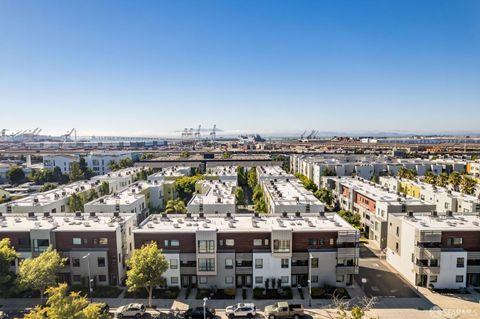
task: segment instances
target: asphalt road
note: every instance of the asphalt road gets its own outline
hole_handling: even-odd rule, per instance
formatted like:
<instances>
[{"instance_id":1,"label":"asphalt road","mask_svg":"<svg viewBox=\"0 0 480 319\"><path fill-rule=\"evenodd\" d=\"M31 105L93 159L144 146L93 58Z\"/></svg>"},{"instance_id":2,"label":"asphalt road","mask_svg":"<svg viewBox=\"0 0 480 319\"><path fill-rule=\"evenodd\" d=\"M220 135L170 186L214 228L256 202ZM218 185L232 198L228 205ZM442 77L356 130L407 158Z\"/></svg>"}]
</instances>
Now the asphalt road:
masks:
<instances>
[{"instance_id":1,"label":"asphalt road","mask_svg":"<svg viewBox=\"0 0 480 319\"><path fill-rule=\"evenodd\" d=\"M396 273L391 271L387 266L385 261L380 259L371 251L367 247L363 246L360 250L359 269L359 274L354 277L355 280L360 287L362 287L365 293L369 297L385 297L408 298L420 298L412 286ZM368 281L363 285L361 279L364 278Z\"/></svg>"}]
</instances>

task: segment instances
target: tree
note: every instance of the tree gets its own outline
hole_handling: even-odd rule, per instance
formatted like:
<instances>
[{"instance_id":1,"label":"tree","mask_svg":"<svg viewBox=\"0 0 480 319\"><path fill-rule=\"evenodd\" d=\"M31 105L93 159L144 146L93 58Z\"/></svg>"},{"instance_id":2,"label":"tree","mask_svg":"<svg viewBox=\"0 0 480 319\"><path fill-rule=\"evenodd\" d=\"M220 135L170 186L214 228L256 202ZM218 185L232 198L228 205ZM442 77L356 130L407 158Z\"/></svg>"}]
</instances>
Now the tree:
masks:
<instances>
[{"instance_id":1,"label":"tree","mask_svg":"<svg viewBox=\"0 0 480 319\"><path fill-rule=\"evenodd\" d=\"M328 206L331 206L333 202L333 196L330 190L329 190L325 188L321 188L314 193L314 196L324 203Z\"/></svg>"},{"instance_id":2,"label":"tree","mask_svg":"<svg viewBox=\"0 0 480 319\"><path fill-rule=\"evenodd\" d=\"M255 187L252 197L255 209L258 212L265 213L267 212L267 208L265 200L263 191L260 185L258 183Z\"/></svg>"},{"instance_id":3,"label":"tree","mask_svg":"<svg viewBox=\"0 0 480 319\"><path fill-rule=\"evenodd\" d=\"M424 182L428 183L429 184L435 185L436 183L436 177L433 172L429 171L427 173L426 171L424 178Z\"/></svg>"},{"instance_id":4,"label":"tree","mask_svg":"<svg viewBox=\"0 0 480 319\"><path fill-rule=\"evenodd\" d=\"M477 183L476 180L466 175L462 175L460 184L460 188L461 192L466 194L471 195L475 194L475 187Z\"/></svg>"},{"instance_id":5,"label":"tree","mask_svg":"<svg viewBox=\"0 0 480 319\"><path fill-rule=\"evenodd\" d=\"M226 152L223 153L222 156L223 159L228 159L232 157L232 154L231 153L226 151Z\"/></svg>"},{"instance_id":6,"label":"tree","mask_svg":"<svg viewBox=\"0 0 480 319\"><path fill-rule=\"evenodd\" d=\"M75 193L74 193L70 196L69 203L69 208L71 212L85 211L84 210L84 202L82 197Z\"/></svg>"},{"instance_id":7,"label":"tree","mask_svg":"<svg viewBox=\"0 0 480 319\"><path fill-rule=\"evenodd\" d=\"M11 284L11 283L15 277L14 273L10 271L10 266L13 261L19 256L15 250L12 246L9 238L3 238L0 242L0 292L7 291L7 285Z\"/></svg>"},{"instance_id":8,"label":"tree","mask_svg":"<svg viewBox=\"0 0 480 319\"><path fill-rule=\"evenodd\" d=\"M173 199L175 200L170 200L168 201L165 209L165 213L186 213L187 209L184 202L180 199Z\"/></svg>"},{"instance_id":9,"label":"tree","mask_svg":"<svg viewBox=\"0 0 480 319\"><path fill-rule=\"evenodd\" d=\"M440 187L446 187L448 183L448 174L444 172L442 172L438 177L437 175L436 181L436 185Z\"/></svg>"},{"instance_id":10,"label":"tree","mask_svg":"<svg viewBox=\"0 0 480 319\"><path fill-rule=\"evenodd\" d=\"M89 168L86 162L85 158L81 157L79 161L79 167L85 179L89 179L95 175L93 171Z\"/></svg>"},{"instance_id":11,"label":"tree","mask_svg":"<svg viewBox=\"0 0 480 319\"><path fill-rule=\"evenodd\" d=\"M108 314L103 314L101 311L101 305L97 303L90 304L87 298L78 292L72 292L68 293L68 285L64 283L57 286L46 289L46 294L49 296L45 307L36 307L24 316L24 319L45 319L49 318L58 319L66 318L85 319L104 319L108 318Z\"/></svg>"},{"instance_id":12,"label":"tree","mask_svg":"<svg viewBox=\"0 0 480 319\"><path fill-rule=\"evenodd\" d=\"M24 181L25 179L25 174L23 170L20 166L11 166L7 172L7 177L10 183L16 185Z\"/></svg>"},{"instance_id":13,"label":"tree","mask_svg":"<svg viewBox=\"0 0 480 319\"><path fill-rule=\"evenodd\" d=\"M86 202L90 202L98 198L99 196L97 192L96 192L94 188L93 188L89 190L86 196Z\"/></svg>"},{"instance_id":14,"label":"tree","mask_svg":"<svg viewBox=\"0 0 480 319\"><path fill-rule=\"evenodd\" d=\"M80 164L76 162L73 162L71 166L69 174L69 178L71 182L74 182L85 179L84 173L82 171L80 167Z\"/></svg>"},{"instance_id":15,"label":"tree","mask_svg":"<svg viewBox=\"0 0 480 319\"><path fill-rule=\"evenodd\" d=\"M448 178L448 183L451 184L454 190L457 191L459 190L459 187L462 179L461 174L455 171L451 173Z\"/></svg>"},{"instance_id":16,"label":"tree","mask_svg":"<svg viewBox=\"0 0 480 319\"><path fill-rule=\"evenodd\" d=\"M182 151L179 157L185 159L189 158L190 156L190 152L186 151Z\"/></svg>"},{"instance_id":17,"label":"tree","mask_svg":"<svg viewBox=\"0 0 480 319\"><path fill-rule=\"evenodd\" d=\"M256 167L252 167L248 170L247 175L247 183L250 188L251 189L253 190L257 184L257 178Z\"/></svg>"},{"instance_id":18,"label":"tree","mask_svg":"<svg viewBox=\"0 0 480 319\"><path fill-rule=\"evenodd\" d=\"M109 183L107 181L103 181L99 187L99 192L100 196L104 196L109 194L110 192Z\"/></svg>"},{"instance_id":19,"label":"tree","mask_svg":"<svg viewBox=\"0 0 480 319\"><path fill-rule=\"evenodd\" d=\"M63 265L64 262L56 250L55 250L50 246L47 250L41 253L38 257L26 259L20 263L17 280L20 287L27 289L38 290L40 293L41 302L43 303L43 298L46 288L56 284L57 273Z\"/></svg>"},{"instance_id":20,"label":"tree","mask_svg":"<svg viewBox=\"0 0 480 319\"><path fill-rule=\"evenodd\" d=\"M236 199L237 205L246 205L246 200L244 192L242 188L240 187L236 187L235 193L235 197Z\"/></svg>"},{"instance_id":21,"label":"tree","mask_svg":"<svg viewBox=\"0 0 480 319\"><path fill-rule=\"evenodd\" d=\"M39 190L39 192L45 192L49 190L52 190L57 188L57 185L52 183L45 183Z\"/></svg>"},{"instance_id":22,"label":"tree","mask_svg":"<svg viewBox=\"0 0 480 319\"><path fill-rule=\"evenodd\" d=\"M134 163L132 159L127 157L128 158L124 158L120 159L119 164L120 168L124 169L125 168L131 167L135 164Z\"/></svg>"},{"instance_id":23,"label":"tree","mask_svg":"<svg viewBox=\"0 0 480 319\"><path fill-rule=\"evenodd\" d=\"M177 191L178 195L184 202L188 202L191 199L192 195L195 191L195 185L197 181L203 178L201 175L196 175L192 176L183 176L177 179L175 185L175 190Z\"/></svg>"},{"instance_id":24,"label":"tree","mask_svg":"<svg viewBox=\"0 0 480 319\"><path fill-rule=\"evenodd\" d=\"M143 245L140 249L135 249L130 260L127 262L130 268L127 272L127 277L126 284L130 292L143 288L147 290L149 297L149 307L152 307L152 300L153 288L162 285L164 282L163 273L168 270L169 264L161 249L159 249L156 243L152 241L150 244Z\"/></svg>"},{"instance_id":25,"label":"tree","mask_svg":"<svg viewBox=\"0 0 480 319\"><path fill-rule=\"evenodd\" d=\"M56 166L56 167L53 168L52 176L53 180L51 181L56 182L62 184L64 184L68 182L69 180L69 176L66 174L62 173L61 168Z\"/></svg>"},{"instance_id":26,"label":"tree","mask_svg":"<svg viewBox=\"0 0 480 319\"><path fill-rule=\"evenodd\" d=\"M397 173L397 176L401 178L404 178L413 180L416 178L417 174L417 172L413 169L408 169L404 167L400 167Z\"/></svg>"},{"instance_id":27,"label":"tree","mask_svg":"<svg viewBox=\"0 0 480 319\"><path fill-rule=\"evenodd\" d=\"M237 178L238 184L239 186L243 187L247 185L246 181L246 177L244 168L241 166L237 166L236 170L237 174Z\"/></svg>"},{"instance_id":28,"label":"tree","mask_svg":"<svg viewBox=\"0 0 480 319\"><path fill-rule=\"evenodd\" d=\"M115 171L120 169L120 165L115 161L114 160L110 161L107 165L108 167L111 171Z\"/></svg>"},{"instance_id":29,"label":"tree","mask_svg":"<svg viewBox=\"0 0 480 319\"><path fill-rule=\"evenodd\" d=\"M361 227L361 218L359 214L357 213L353 213L350 211L340 210L338 213L339 216L349 223L354 227L358 229Z\"/></svg>"},{"instance_id":30,"label":"tree","mask_svg":"<svg viewBox=\"0 0 480 319\"><path fill-rule=\"evenodd\" d=\"M334 170L327 166L328 167L325 167L322 171L321 175L324 176L336 176L336 174L335 170Z\"/></svg>"},{"instance_id":31,"label":"tree","mask_svg":"<svg viewBox=\"0 0 480 319\"><path fill-rule=\"evenodd\" d=\"M297 173L294 175L298 178L305 188L306 189L314 193L318 190L318 188L316 184L310 179L306 176L299 173Z\"/></svg>"}]
</instances>

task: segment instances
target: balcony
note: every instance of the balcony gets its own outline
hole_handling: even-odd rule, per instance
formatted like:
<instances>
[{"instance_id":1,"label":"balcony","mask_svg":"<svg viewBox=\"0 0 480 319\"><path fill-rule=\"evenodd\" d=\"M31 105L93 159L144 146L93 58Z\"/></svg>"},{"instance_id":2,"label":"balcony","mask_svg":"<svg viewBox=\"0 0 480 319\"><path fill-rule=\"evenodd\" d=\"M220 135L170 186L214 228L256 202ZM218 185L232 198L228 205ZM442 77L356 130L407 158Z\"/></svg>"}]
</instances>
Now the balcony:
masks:
<instances>
[{"instance_id":1,"label":"balcony","mask_svg":"<svg viewBox=\"0 0 480 319\"><path fill-rule=\"evenodd\" d=\"M359 270L358 266L353 266L337 265L336 268L336 274L339 275L358 274L358 270Z\"/></svg>"},{"instance_id":2,"label":"balcony","mask_svg":"<svg viewBox=\"0 0 480 319\"><path fill-rule=\"evenodd\" d=\"M414 253L416 259L440 259L441 252L441 248L437 247L427 247L415 246Z\"/></svg>"},{"instance_id":3,"label":"balcony","mask_svg":"<svg viewBox=\"0 0 480 319\"><path fill-rule=\"evenodd\" d=\"M341 247L339 248L337 248L337 258L341 259L358 258L359 256L359 249L354 247L345 248Z\"/></svg>"},{"instance_id":4,"label":"balcony","mask_svg":"<svg viewBox=\"0 0 480 319\"><path fill-rule=\"evenodd\" d=\"M416 236L416 242L419 243L441 243L442 235L441 231L418 231L415 236Z\"/></svg>"},{"instance_id":5,"label":"balcony","mask_svg":"<svg viewBox=\"0 0 480 319\"><path fill-rule=\"evenodd\" d=\"M440 267L438 266L427 266L414 264L414 272L420 275L425 275L429 274L438 275L440 272Z\"/></svg>"}]
</instances>

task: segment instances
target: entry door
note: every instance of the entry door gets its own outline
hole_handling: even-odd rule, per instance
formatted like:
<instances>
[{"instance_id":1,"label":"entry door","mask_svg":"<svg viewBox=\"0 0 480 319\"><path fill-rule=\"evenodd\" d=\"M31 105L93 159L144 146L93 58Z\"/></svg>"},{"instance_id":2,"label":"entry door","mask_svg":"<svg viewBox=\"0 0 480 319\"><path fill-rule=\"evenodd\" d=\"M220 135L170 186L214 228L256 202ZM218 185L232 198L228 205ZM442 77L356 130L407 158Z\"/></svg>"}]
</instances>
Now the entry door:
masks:
<instances>
[{"instance_id":1,"label":"entry door","mask_svg":"<svg viewBox=\"0 0 480 319\"><path fill-rule=\"evenodd\" d=\"M245 278L245 285L250 288L252 287L252 276L250 275L246 275Z\"/></svg>"},{"instance_id":2,"label":"entry door","mask_svg":"<svg viewBox=\"0 0 480 319\"><path fill-rule=\"evenodd\" d=\"M243 279L241 275L237 275L236 278L236 287L242 287L243 285L243 280L241 279Z\"/></svg>"}]
</instances>

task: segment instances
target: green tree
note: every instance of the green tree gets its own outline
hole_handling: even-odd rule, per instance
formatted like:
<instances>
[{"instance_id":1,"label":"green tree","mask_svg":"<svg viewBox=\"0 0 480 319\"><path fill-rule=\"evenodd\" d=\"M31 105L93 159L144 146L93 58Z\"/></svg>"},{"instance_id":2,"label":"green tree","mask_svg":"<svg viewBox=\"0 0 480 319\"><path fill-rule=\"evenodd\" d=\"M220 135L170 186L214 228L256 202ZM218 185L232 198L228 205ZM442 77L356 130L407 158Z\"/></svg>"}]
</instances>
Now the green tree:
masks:
<instances>
[{"instance_id":1,"label":"green tree","mask_svg":"<svg viewBox=\"0 0 480 319\"><path fill-rule=\"evenodd\" d=\"M10 271L10 265L15 259L19 257L12 245L9 238L3 238L0 242L0 296L2 292L6 292L8 288L7 286L10 286L12 282L15 277L14 273Z\"/></svg>"},{"instance_id":2,"label":"green tree","mask_svg":"<svg viewBox=\"0 0 480 319\"><path fill-rule=\"evenodd\" d=\"M448 183L448 174L444 172L442 172L438 177L437 175L436 181L436 185L440 187L446 187Z\"/></svg>"},{"instance_id":3,"label":"green tree","mask_svg":"<svg viewBox=\"0 0 480 319\"><path fill-rule=\"evenodd\" d=\"M84 210L84 201L82 197L75 193L74 193L70 196L69 203L69 208L71 212L85 211Z\"/></svg>"},{"instance_id":4,"label":"green tree","mask_svg":"<svg viewBox=\"0 0 480 319\"><path fill-rule=\"evenodd\" d=\"M222 156L223 159L228 159L232 157L232 154L231 153L226 151L226 152L223 153Z\"/></svg>"},{"instance_id":5,"label":"green tree","mask_svg":"<svg viewBox=\"0 0 480 319\"><path fill-rule=\"evenodd\" d=\"M80 164L76 162L73 162L71 166L69 174L69 178L71 182L74 182L85 179L85 177L80 167Z\"/></svg>"},{"instance_id":6,"label":"green tree","mask_svg":"<svg viewBox=\"0 0 480 319\"><path fill-rule=\"evenodd\" d=\"M253 190L257 184L257 178L256 167L252 167L248 170L247 175L247 183L250 188L251 189Z\"/></svg>"},{"instance_id":7,"label":"green tree","mask_svg":"<svg viewBox=\"0 0 480 319\"><path fill-rule=\"evenodd\" d=\"M317 198L328 206L331 206L333 203L333 196L330 190L329 190L325 188L321 188L314 193L315 197Z\"/></svg>"},{"instance_id":8,"label":"green tree","mask_svg":"<svg viewBox=\"0 0 480 319\"><path fill-rule=\"evenodd\" d=\"M305 188L306 189L314 193L318 190L318 188L316 184L310 179L306 176L299 173L297 173L294 175L298 178Z\"/></svg>"},{"instance_id":9,"label":"green tree","mask_svg":"<svg viewBox=\"0 0 480 319\"><path fill-rule=\"evenodd\" d=\"M127 277L126 284L128 288L128 291L135 291L143 288L147 290L148 294L148 301L150 308L152 305L152 296L154 287L162 285L164 282L163 273L168 270L169 264L161 249L159 249L156 243L152 241L150 244L143 245L140 249L135 249L130 260L128 261L128 265L130 268L127 272Z\"/></svg>"},{"instance_id":10,"label":"green tree","mask_svg":"<svg viewBox=\"0 0 480 319\"><path fill-rule=\"evenodd\" d=\"M175 183L175 189L177 193L179 198L181 198L184 202L188 202L191 198L193 194L195 191L195 183L203 178L201 175L195 175L193 176L183 176L177 179Z\"/></svg>"},{"instance_id":11,"label":"green tree","mask_svg":"<svg viewBox=\"0 0 480 319\"><path fill-rule=\"evenodd\" d=\"M19 184L25 180L25 174L21 166L13 166L11 167L10 167L6 174L8 179L10 183L15 185Z\"/></svg>"},{"instance_id":12,"label":"green tree","mask_svg":"<svg viewBox=\"0 0 480 319\"><path fill-rule=\"evenodd\" d=\"M98 198L99 196L99 195L94 188L93 188L89 190L86 196L86 202L90 202Z\"/></svg>"},{"instance_id":13,"label":"green tree","mask_svg":"<svg viewBox=\"0 0 480 319\"><path fill-rule=\"evenodd\" d=\"M41 253L38 257L26 259L20 263L17 280L20 287L26 289L30 289L39 291L42 304L43 304L43 298L46 288L56 285L57 273L61 268L63 266L64 262L56 250L55 250L50 246L47 250Z\"/></svg>"},{"instance_id":14,"label":"green tree","mask_svg":"<svg viewBox=\"0 0 480 319\"><path fill-rule=\"evenodd\" d=\"M79 167L82 173L83 173L84 179L88 179L92 178L95 174L94 173L88 166L86 162L85 158L81 157L79 161Z\"/></svg>"},{"instance_id":15,"label":"green tree","mask_svg":"<svg viewBox=\"0 0 480 319\"><path fill-rule=\"evenodd\" d=\"M187 209L184 202L180 199L172 199L174 200L169 200L167 203L165 210L166 213L186 213L187 211Z\"/></svg>"},{"instance_id":16,"label":"green tree","mask_svg":"<svg viewBox=\"0 0 480 319\"><path fill-rule=\"evenodd\" d=\"M357 213L353 213L350 211L340 210L338 213L343 219L349 223L354 227L358 229L361 227L361 218L359 214Z\"/></svg>"},{"instance_id":17,"label":"green tree","mask_svg":"<svg viewBox=\"0 0 480 319\"><path fill-rule=\"evenodd\" d=\"M246 179L246 177L244 167L240 166L237 166L236 170L237 172L237 179L238 185L242 187L247 186Z\"/></svg>"},{"instance_id":18,"label":"green tree","mask_svg":"<svg viewBox=\"0 0 480 319\"><path fill-rule=\"evenodd\" d=\"M466 175L462 175L460 185L460 191L465 194L471 195L475 194L475 188L477 183L476 180Z\"/></svg>"},{"instance_id":19,"label":"green tree","mask_svg":"<svg viewBox=\"0 0 480 319\"><path fill-rule=\"evenodd\" d=\"M427 173L426 171L424 178L424 182L428 183L429 184L435 185L436 183L436 177L433 172L429 171Z\"/></svg>"},{"instance_id":20,"label":"green tree","mask_svg":"<svg viewBox=\"0 0 480 319\"><path fill-rule=\"evenodd\" d=\"M190 156L190 152L186 151L182 151L179 156L180 158L185 159L189 158Z\"/></svg>"},{"instance_id":21,"label":"green tree","mask_svg":"<svg viewBox=\"0 0 480 319\"><path fill-rule=\"evenodd\" d=\"M100 185L99 188L99 192L100 196L104 196L109 194L110 192L109 183L107 181L103 181Z\"/></svg>"},{"instance_id":22,"label":"green tree","mask_svg":"<svg viewBox=\"0 0 480 319\"><path fill-rule=\"evenodd\" d=\"M265 213L267 212L267 208L265 200L263 191L260 185L261 184L257 184L254 189L252 197L255 209L258 212Z\"/></svg>"},{"instance_id":23,"label":"green tree","mask_svg":"<svg viewBox=\"0 0 480 319\"><path fill-rule=\"evenodd\" d=\"M336 174L335 170L334 170L327 166L328 167L325 167L322 171L321 175L324 176L336 176Z\"/></svg>"},{"instance_id":24,"label":"green tree","mask_svg":"<svg viewBox=\"0 0 480 319\"><path fill-rule=\"evenodd\" d=\"M451 184L455 191L458 191L462 179L461 174L455 171L451 173L448 178L448 183Z\"/></svg>"},{"instance_id":25,"label":"green tree","mask_svg":"<svg viewBox=\"0 0 480 319\"><path fill-rule=\"evenodd\" d=\"M246 200L244 192L242 188L243 187L236 187L235 192L235 196L237 204L238 205L246 205Z\"/></svg>"},{"instance_id":26,"label":"green tree","mask_svg":"<svg viewBox=\"0 0 480 319\"><path fill-rule=\"evenodd\" d=\"M119 165L121 169L125 168L132 167L134 164L133 160L130 158L123 158L119 161Z\"/></svg>"},{"instance_id":27,"label":"green tree","mask_svg":"<svg viewBox=\"0 0 480 319\"><path fill-rule=\"evenodd\" d=\"M400 167L397 173L397 176L401 178L404 178L413 180L416 178L417 174L417 172L413 169L408 169L404 167Z\"/></svg>"},{"instance_id":28,"label":"green tree","mask_svg":"<svg viewBox=\"0 0 480 319\"><path fill-rule=\"evenodd\" d=\"M106 319L110 316L101 312L101 305L97 303L90 304L87 298L78 292L68 292L68 285L65 283L46 289L46 294L49 296L45 307L36 307L24 316L24 319L62 319L66 318L77 319Z\"/></svg>"},{"instance_id":29,"label":"green tree","mask_svg":"<svg viewBox=\"0 0 480 319\"><path fill-rule=\"evenodd\" d=\"M116 171L120 169L121 168L119 164L115 161L113 160L111 161L107 164L108 168L112 171Z\"/></svg>"},{"instance_id":30,"label":"green tree","mask_svg":"<svg viewBox=\"0 0 480 319\"><path fill-rule=\"evenodd\" d=\"M39 192L44 192L58 188L57 187L57 185L52 183L45 183L39 190Z\"/></svg>"}]
</instances>

